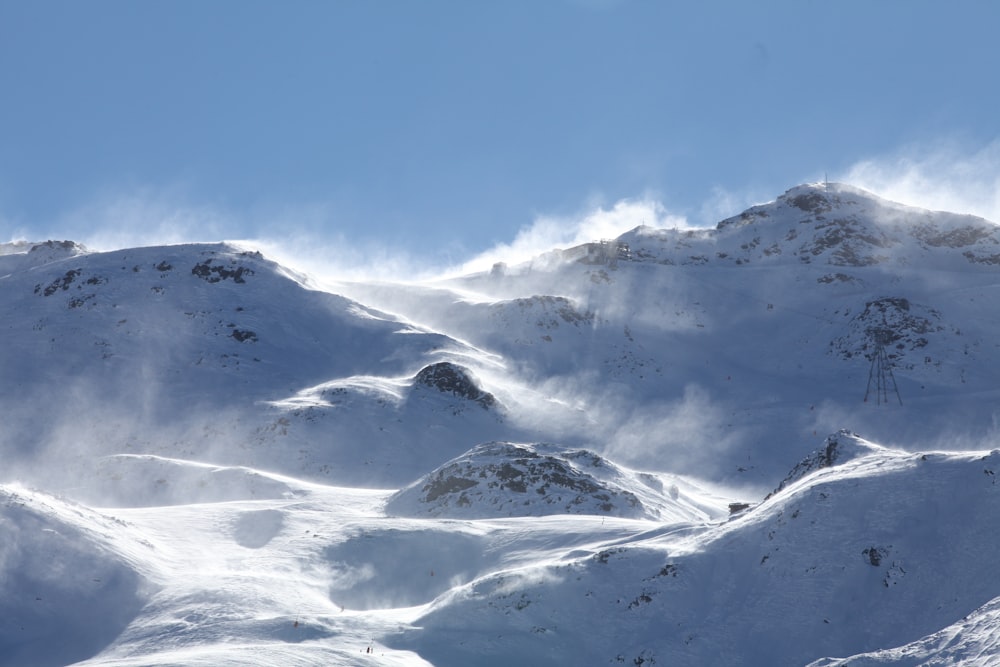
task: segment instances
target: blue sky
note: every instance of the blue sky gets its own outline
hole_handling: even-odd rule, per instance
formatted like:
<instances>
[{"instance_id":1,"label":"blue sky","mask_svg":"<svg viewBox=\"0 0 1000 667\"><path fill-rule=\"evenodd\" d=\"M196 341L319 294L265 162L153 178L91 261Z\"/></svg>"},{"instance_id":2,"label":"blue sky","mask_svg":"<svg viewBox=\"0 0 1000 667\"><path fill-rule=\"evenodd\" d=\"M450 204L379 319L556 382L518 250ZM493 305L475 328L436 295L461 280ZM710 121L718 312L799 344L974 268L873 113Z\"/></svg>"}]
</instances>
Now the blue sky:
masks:
<instances>
[{"instance_id":1,"label":"blue sky","mask_svg":"<svg viewBox=\"0 0 1000 667\"><path fill-rule=\"evenodd\" d=\"M502 244L563 242L635 222L709 224L806 180L847 179L889 195L990 215L1000 210L999 4L991 1L691 2L620 0L297 2L214 1L70 2L0 0L0 236L11 238L74 238L102 245L230 238L296 239L313 248L341 248L455 264Z\"/></svg>"}]
</instances>

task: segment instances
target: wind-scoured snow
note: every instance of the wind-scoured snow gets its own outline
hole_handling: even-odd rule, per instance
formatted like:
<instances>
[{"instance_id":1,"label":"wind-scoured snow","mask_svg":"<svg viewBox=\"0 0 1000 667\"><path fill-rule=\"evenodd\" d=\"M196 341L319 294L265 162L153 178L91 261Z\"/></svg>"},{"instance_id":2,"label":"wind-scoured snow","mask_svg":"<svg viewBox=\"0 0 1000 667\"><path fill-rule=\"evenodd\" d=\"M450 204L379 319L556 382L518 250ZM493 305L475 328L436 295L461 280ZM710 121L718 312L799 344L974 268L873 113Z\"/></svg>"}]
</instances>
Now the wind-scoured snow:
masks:
<instances>
[{"instance_id":1,"label":"wind-scoured snow","mask_svg":"<svg viewBox=\"0 0 1000 667\"><path fill-rule=\"evenodd\" d=\"M526 264L418 284L346 282L329 287L238 245L196 244L93 252L70 241L0 244L0 402L5 483L0 491L0 665L508 665L513 664L990 665L997 661L998 544L992 526L1000 508L996 367L1000 367L1000 227L979 218L911 208L843 184L805 184L706 230L635 229L619 237L552 251Z\"/></svg>"}]
</instances>

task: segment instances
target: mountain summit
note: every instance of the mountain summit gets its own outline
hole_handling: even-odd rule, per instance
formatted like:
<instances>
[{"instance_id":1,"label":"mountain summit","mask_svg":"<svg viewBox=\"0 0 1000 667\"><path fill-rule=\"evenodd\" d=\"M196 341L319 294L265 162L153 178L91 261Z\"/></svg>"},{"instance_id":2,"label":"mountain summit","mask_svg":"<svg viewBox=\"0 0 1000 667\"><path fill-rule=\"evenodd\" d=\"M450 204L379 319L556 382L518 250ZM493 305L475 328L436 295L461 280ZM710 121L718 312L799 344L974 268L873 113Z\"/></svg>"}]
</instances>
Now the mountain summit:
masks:
<instances>
[{"instance_id":1,"label":"mountain summit","mask_svg":"<svg viewBox=\"0 0 1000 667\"><path fill-rule=\"evenodd\" d=\"M620 237L617 242L627 245L633 258L682 264L717 263L740 265L763 262L768 264L817 263L843 267L928 264L928 268L959 270L969 263L1000 265L1000 232L995 224L973 216L921 210L885 200L858 188L838 183L802 185L792 188L772 202L750 208L738 215L719 222L715 230L682 232L639 228ZM714 247L710 253L688 253L691 242L697 239Z\"/></svg>"}]
</instances>

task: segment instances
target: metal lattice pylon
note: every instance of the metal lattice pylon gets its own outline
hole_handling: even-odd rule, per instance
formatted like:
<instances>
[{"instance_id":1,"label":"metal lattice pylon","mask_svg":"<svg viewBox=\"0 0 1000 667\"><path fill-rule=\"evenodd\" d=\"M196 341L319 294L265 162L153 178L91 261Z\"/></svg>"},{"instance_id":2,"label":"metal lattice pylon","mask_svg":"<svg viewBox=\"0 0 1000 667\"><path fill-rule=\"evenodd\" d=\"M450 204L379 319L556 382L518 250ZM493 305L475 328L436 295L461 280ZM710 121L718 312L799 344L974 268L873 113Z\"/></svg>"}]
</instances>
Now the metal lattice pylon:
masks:
<instances>
[{"instance_id":1,"label":"metal lattice pylon","mask_svg":"<svg viewBox=\"0 0 1000 667\"><path fill-rule=\"evenodd\" d=\"M890 389L895 394L900 405L903 405L892 369L892 364L889 360L885 350L886 345L891 344L893 332L885 327L877 329L869 329L867 333L875 346L875 350L871 358L871 363L866 392L864 401L868 402L874 382L876 405L888 404Z\"/></svg>"}]
</instances>

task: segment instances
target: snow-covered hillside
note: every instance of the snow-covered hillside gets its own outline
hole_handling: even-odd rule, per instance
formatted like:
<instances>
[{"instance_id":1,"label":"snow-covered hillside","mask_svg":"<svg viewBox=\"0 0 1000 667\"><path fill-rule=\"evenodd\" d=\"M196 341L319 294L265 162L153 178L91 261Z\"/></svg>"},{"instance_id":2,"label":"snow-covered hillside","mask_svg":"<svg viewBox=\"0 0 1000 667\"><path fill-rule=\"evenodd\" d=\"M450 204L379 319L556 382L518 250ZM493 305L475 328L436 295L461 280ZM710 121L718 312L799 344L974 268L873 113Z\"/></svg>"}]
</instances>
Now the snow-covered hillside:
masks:
<instances>
[{"instance_id":1,"label":"snow-covered hillside","mask_svg":"<svg viewBox=\"0 0 1000 667\"><path fill-rule=\"evenodd\" d=\"M619 237L552 251L526 264L421 283L321 283L239 245L195 244L93 252L71 241L0 244L0 407L5 418L0 437L0 665L634 664L831 665L993 664L1000 662L998 542L990 529L1000 501L997 435L1000 302L1000 226L974 217L910 208L843 184L801 185L712 229L673 230L639 227Z\"/></svg>"}]
</instances>

